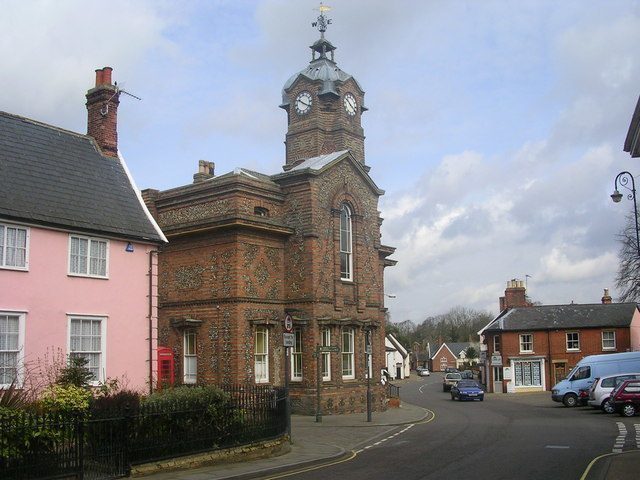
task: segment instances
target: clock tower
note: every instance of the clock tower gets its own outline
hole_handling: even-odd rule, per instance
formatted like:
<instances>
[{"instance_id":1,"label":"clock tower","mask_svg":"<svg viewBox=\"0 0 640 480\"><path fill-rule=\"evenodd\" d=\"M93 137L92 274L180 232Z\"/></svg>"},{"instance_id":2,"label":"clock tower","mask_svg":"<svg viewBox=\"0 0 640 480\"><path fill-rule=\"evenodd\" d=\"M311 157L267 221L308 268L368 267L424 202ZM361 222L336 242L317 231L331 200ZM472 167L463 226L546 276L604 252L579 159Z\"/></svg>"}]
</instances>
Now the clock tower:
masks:
<instances>
[{"instance_id":1,"label":"clock tower","mask_svg":"<svg viewBox=\"0 0 640 480\"><path fill-rule=\"evenodd\" d=\"M284 86L282 93L283 101L280 107L286 110L288 118L288 129L285 142L286 150L286 163L283 170L289 170L305 159L342 150L350 150L355 159L364 165L364 133L361 123L361 114L368 109L364 105L364 91L354 77L339 68L334 59L335 46L325 38L326 27L332 22L324 14L322 7L320 15L312 25L318 27L321 37L310 47L312 52L311 61L308 66L291 77Z\"/></svg>"}]
</instances>

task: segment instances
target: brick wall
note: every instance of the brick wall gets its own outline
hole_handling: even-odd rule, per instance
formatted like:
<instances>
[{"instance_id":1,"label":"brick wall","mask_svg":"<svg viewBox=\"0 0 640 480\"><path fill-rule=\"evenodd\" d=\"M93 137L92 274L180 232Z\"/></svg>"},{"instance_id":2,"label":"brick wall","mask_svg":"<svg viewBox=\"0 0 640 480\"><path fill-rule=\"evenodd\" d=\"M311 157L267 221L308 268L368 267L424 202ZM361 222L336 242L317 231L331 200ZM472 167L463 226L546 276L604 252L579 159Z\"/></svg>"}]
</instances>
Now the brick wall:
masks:
<instances>
[{"instance_id":1,"label":"brick wall","mask_svg":"<svg viewBox=\"0 0 640 480\"><path fill-rule=\"evenodd\" d=\"M589 329L577 329L542 331L503 332L499 334L492 332L487 335L488 358L494 354L494 335L500 335L501 353L503 361L503 366L509 366L509 359L513 358L524 359L528 357L545 357L545 385L549 391L558 380L554 371L554 365L564 365L564 372L567 373L584 357L597 354L623 352L630 350L630 333L628 328L591 328ZM606 331L615 331L616 345L615 350L602 350L602 332ZM533 334L533 351L529 353L520 353L520 334ZM580 347L578 351L567 351L567 336L569 332L579 332ZM491 389L492 378L487 382Z\"/></svg>"}]
</instances>

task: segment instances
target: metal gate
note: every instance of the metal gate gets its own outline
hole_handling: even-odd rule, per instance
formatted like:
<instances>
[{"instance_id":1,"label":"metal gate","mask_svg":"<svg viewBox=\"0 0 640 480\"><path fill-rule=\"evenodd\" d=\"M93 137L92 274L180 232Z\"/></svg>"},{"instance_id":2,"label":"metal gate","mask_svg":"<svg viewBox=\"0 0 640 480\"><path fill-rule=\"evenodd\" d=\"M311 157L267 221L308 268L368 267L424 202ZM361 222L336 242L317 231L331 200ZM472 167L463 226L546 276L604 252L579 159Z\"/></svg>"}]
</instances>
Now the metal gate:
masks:
<instances>
[{"instance_id":1,"label":"metal gate","mask_svg":"<svg viewBox=\"0 0 640 480\"><path fill-rule=\"evenodd\" d=\"M88 420L80 423L79 448L77 478L81 480L105 480L129 476L130 470L130 463L127 455L128 449L128 435L130 419L124 416L101 418Z\"/></svg>"}]
</instances>

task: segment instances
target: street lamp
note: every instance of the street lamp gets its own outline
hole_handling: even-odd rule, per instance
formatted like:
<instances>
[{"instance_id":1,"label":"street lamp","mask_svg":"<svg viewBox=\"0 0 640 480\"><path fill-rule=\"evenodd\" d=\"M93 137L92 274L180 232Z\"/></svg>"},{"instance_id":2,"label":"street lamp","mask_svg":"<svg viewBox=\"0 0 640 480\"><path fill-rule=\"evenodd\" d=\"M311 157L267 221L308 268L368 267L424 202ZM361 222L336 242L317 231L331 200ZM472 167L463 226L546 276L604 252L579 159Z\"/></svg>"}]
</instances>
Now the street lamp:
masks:
<instances>
[{"instance_id":1,"label":"street lamp","mask_svg":"<svg viewBox=\"0 0 640 480\"><path fill-rule=\"evenodd\" d=\"M640 236L638 224L638 212L637 208L635 182L633 175L627 171L622 171L616 177L614 183L614 191L611 197L614 203L619 203L622 199L623 195L618 190L618 185L619 185L632 192L626 195L629 200L633 200L634 208L635 227L636 237L636 244L638 255L640 257ZM631 183L631 188L628 187L629 180Z\"/></svg>"}]
</instances>

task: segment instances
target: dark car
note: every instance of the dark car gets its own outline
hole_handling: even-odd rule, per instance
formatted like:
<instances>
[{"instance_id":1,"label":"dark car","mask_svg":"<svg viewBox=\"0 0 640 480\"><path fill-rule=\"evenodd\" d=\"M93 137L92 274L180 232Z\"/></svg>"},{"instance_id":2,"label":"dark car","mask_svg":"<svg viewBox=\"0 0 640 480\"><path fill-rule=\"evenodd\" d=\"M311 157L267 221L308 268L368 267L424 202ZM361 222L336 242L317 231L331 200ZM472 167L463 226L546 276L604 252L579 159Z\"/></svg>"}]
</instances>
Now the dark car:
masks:
<instances>
[{"instance_id":1,"label":"dark car","mask_svg":"<svg viewBox=\"0 0 640 480\"><path fill-rule=\"evenodd\" d=\"M445 392L451 390L453 386L455 386L458 382L462 380L461 374L457 373L446 373L443 379L443 391Z\"/></svg>"},{"instance_id":2,"label":"dark car","mask_svg":"<svg viewBox=\"0 0 640 480\"><path fill-rule=\"evenodd\" d=\"M451 387L451 399L455 401L456 397L459 401L464 400L477 400L484 401L484 393L483 389L479 386L477 382L473 380L460 380L457 384Z\"/></svg>"},{"instance_id":3,"label":"dark car","mask_svg":"<svg viewBox=\"0 0 640 480\"><path fill-rule=\"evenodd\" d=\"M444 371L445 374L450 373L459 373L458 369L453 367L446 367Z\"/></svg>"},{"instance_id":4,"label":"dark car","mask_svg":"<svg viewBox=\"0 0 640 480\"><path fill-rule=\"evenodd\" d=\"M631 417L640 411L640 381L636 379L632 380L626 380L616 387L611 394L611 402L615 411L626 417Z\"/></svg>"},{"instance_id":5,"label":"dark car","mask_svg":"<svg viewBox=\"0 0 640 480\"><path fill-rule=\"evenodd\" d=\"M465 370L461 372L461 375L463 379L473 379L473 372L470 370Z\"/></svg>"}]
</instances>

